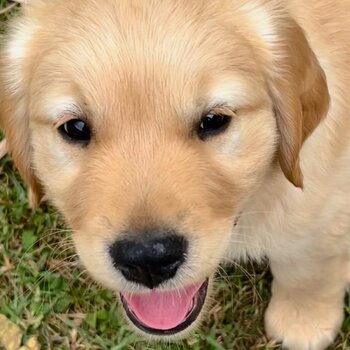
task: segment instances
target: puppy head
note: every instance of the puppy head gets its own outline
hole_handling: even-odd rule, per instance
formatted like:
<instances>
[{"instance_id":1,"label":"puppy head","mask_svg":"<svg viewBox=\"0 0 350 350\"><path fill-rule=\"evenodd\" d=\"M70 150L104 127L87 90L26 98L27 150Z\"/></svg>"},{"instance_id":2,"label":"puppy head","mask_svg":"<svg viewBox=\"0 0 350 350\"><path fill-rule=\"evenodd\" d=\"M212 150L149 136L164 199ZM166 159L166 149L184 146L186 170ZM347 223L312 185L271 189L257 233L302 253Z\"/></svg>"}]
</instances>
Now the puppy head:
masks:
<instances>
[{"instance_id":1,"label":"puppy head","mask_svg":"<svg viewBox=\"0 0 350 350\"><path fill-rule=\"evenodd\" d=\"M290 182L297 186L303 185L299 163L299 152L303 142L327 112L328 96L324 75L300 28L276 5L233 4L220 1L113 1L33 1L25 8L24 16L15 22L3 52L1 80L4 88L0 119L16 164L38 198L42 191L63 214L73 230L77 249L82 260L92 275L106 286L121 292L126 313L136 326L145 332L158 335L185 334L195 323L204 303L209 278L223 259L230 244L230 236L235 222L246 201L272 172L278 171L274 161L279 158L280 168Z\"/></svg>"}]
</instances>

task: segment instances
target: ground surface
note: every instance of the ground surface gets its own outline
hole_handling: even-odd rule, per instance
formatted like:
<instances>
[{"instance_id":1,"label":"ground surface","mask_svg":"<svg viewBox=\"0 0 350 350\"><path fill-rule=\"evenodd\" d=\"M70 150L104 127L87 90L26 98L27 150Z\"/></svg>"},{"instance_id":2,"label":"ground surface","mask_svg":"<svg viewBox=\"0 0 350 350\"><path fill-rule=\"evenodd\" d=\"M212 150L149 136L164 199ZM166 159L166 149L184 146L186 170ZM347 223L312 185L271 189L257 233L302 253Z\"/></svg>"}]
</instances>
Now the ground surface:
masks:
<instances>
[{"instance_id":1,"label":"ground surface","mask_svg":"<svg viewBox=\"0 0 350 350\"><path fill-rule=\"evenodd\" d=\"M79 265L76 258L69 232L52 208L44 206L34 212L28 208L25 188L9 159L5 158L0 163L0 263L0 315L5 316L23 331L23 344L28 344L28 340L34 335L42 345L42 349L106 349L117 350L148 349L221 350L278 349L278 347L268 343L264 336L262 317L269 295L270 276L266 269L248 266L243 269L239 267L223 270L217 280L213 306L201 330L191 338L176 345L163 344L157 345L144 342L130 331L120 315L115 296L109 291L102 289L93 282ZM347 318L343 326L343 331L332 349L350 349L350 303L347 299ZM4 11L11 3L5 0L0 0L0 33L4 32L4 22L17 11L15 7L10 11ZM0 316L0 341L3 327Z\"/></svg>"}]
</instances>

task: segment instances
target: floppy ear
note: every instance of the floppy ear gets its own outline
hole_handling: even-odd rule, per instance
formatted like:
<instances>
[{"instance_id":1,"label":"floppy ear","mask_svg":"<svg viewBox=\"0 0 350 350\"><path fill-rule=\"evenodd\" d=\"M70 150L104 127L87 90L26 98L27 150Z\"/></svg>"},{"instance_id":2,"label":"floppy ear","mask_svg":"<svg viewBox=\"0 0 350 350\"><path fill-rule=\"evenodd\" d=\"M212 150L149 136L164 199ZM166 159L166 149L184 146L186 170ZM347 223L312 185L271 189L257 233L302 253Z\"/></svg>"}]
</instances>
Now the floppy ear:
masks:
<instances>
[{"instance_id":1,"label":"floppy ear","mask_svg":"<svg viewBox=\"0 0 350 350\"><path fill-rule=\"evenodd\" d=\"M273 51L274 60L272 70L270 74L270 87L280 136L278 157L281 168L287 179L297 187L303 188L303 176L300 167L299 154L303 143L316 127L327 113L330 99L325 75L300 26L293 19L288 19L288 24L278 33L279 39L273 46Z\"/></svg>"},{"instance_id":2,"label":"floppy ear","mask_svg":"<svg viewBox=\"0 0 350 350\"><path fill-rule=\"evenodd\" d=\"M26 182L29 188L29 202L32 207L36 206L40 201L42 197L42 189L38 180L34 173L31 164L31 152L30 133L27 104L28 84L27 80L25 76L26 49L33 30L30 30L29 24L23 20L11 34L4 46L0 56L0 128L5 132L6 142L6 147L21 175Z\"/></svg>"},{"instance_id":3,"label":"floppy ear","mask_svg":"<svg viewBox=\"0 0 350 350\"><path fill-rule=\"evenodd\" d=\"M0 97L0 127L5 132L6 140L6 147L22 177L28 185L29 201L31 207L35 207L40 201L42 197L42 189L31 167L31 150L29 124L27 119L26 110L17 107L22 103L15 100L14 96L11 97L5 96ZM2 83L0 83L0 88L2 87ZM0 91L4 91L2 88Z\"/></svg>"}]
</instances>

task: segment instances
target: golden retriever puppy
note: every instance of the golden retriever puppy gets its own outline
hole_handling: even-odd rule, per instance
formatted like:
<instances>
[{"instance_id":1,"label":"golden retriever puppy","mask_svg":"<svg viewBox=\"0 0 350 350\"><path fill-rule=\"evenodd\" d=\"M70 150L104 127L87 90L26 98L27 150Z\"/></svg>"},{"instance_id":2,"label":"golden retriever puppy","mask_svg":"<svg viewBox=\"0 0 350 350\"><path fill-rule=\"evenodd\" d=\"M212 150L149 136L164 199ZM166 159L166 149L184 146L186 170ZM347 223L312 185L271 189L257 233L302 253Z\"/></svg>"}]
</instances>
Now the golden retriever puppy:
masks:
<instances>
[{"instance_id":1,"label":"golden retriever puppy","mask_svg":"<svg viewBox=\"0 0 350 350\"><path fill-rule=\"evenodd\" d=\"M0 123L5 132L9 151L37 202L44 195L58 208L72 228L77 251L91 275L107 287L119 292L126 316L133 325L144 334L167 339L184 336L198 325L206 307L212 277L220 263L231 259L268 258L274 277L271 300L265 318L267 334L292 350L324 350L334 339L343 320L343 300L350 277L350 16L350 0L31 0L24 7L22 15L14 20L1 54L1 90Z\"/></svg>"}]
</instances>

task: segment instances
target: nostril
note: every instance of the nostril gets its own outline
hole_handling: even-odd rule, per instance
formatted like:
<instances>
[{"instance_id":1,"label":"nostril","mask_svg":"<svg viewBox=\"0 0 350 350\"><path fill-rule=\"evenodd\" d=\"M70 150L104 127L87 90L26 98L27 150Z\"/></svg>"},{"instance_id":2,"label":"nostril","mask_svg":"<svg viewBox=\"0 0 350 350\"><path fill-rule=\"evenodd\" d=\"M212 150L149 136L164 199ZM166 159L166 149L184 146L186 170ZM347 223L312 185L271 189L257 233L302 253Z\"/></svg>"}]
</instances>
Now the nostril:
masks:
<instances>
[{"instance_id":1,"label":"nostril","mask_svg":"<svg viewBox=\"0 0 350 350\"><path fill-rule=\"evenodd\" d=\"M175 273L179 266L182 264L183 260L180 260L160 266L161 271L166 272L164 273L170 272L170 273L174 272Z\"/></svg>"},{"instance_id":2,"label":"nostril","mask_svg":"<svg viewBox=\"0 0 350 350\"><path fill-rule=\"evenodd\" d=\"M148 235L143 235L143 238L138 237L138 240L124 240L115 242L110 248L109 251L115 268L120 271L127 280L145 285L151 289L174 277L178 269L185 260L187 252L187 240L180 236L174 235L150 239Z\"/></svg>"},{"instance_id":3,"label":"nostril","mask_svg":"<svg viewBox=\"0 0 350 350\"><path fill-rule=\"evenodd\" d=\"M129 276L134 276L141 275L142 273L142 269L141 267L128 264L124 265L120 265L118 266L119 270L124 274L122 275Z\"/></svg>"},{"instance_id":4,"label":"nostril","mask_svg":"<svg viewBox=\"0 0 350 350\"><path fill-rule=\"evenodd\" d=\"M150 282L150 277L148 272L147 269L143 268L144 267L129 264L123 265L119 264L121 265L116 266L117 268L123 275L126 279L131 281L147 285L151 288L152 288L152 284L149 286Z\"/></svg>"}]
</instances>

